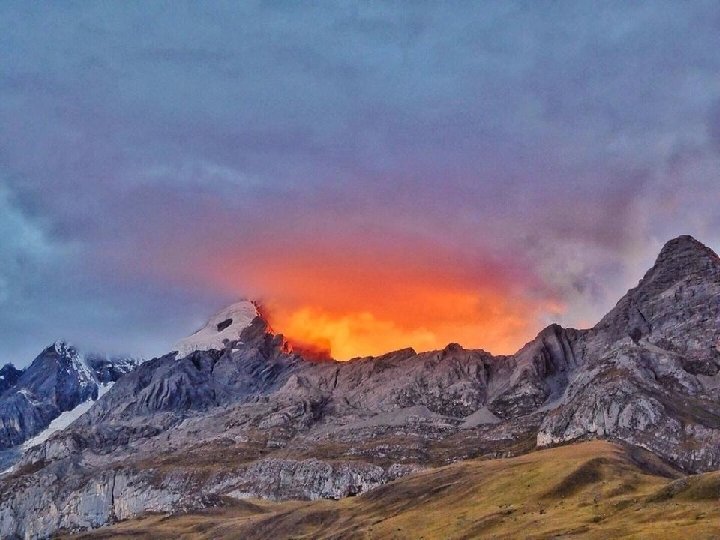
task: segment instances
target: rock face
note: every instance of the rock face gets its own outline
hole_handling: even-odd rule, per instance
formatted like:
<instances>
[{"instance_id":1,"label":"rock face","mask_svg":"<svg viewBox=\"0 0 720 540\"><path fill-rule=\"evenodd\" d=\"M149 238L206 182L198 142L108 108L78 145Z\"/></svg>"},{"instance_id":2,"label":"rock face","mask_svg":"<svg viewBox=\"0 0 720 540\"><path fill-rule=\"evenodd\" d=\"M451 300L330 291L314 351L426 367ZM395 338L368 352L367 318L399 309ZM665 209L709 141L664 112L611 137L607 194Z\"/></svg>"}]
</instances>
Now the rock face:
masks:
<instances>
[{"instance_id":1,"label":"rock face","mask_svg":"<svg viewBox=\"0 0 720 540\"><path fill-rule=\"evenodd\" d=\"M591 330L574 330L552 325L512 356L497 356L452 344L440 351L417 353L410 349L344 363L306 361L258 316L236 328L219 314L205 329L215 336L230 329L237 334L211 347L194 348L186 355L175 353L149 361L123 377L89 411L67 429L27 452L13 472L0 480L0 537L43 538L58 530L94 527L151 510L173 511L216 504L224 497L335 498L358 494L414 470L478 456L504 456L525 452L537 447L588 438L612 438L645 448L677 467L689 472L720 469L720 258L690 236L669 241L647 275Z\"/></svg>"},{"instance_id":2,"label":"rock face","mask_svg":"<svg viewBox=\"0 0 720 540\"><path fill-rule=\"evenodd\" d=\"M11 366L5 366L2 370L5 375L4 381L11 381L0 395L0 450L6 449L19 445L46 428L50 423L62 413L71 410L83 402L98 398L99 384L112 382L137 365L135 361L124 359L115 362L96 356L89 362L81 356L75 348L63 342L57 342L44 350L26 370L20 371Z\"/></svg>"},{"instance_id":3,"label":"rock face","mask_svg":"<svg viewBox=\"0 0 720 540\"><path fill-rule=\"evenodd\" d=\"M17 369L14 365L10 364L5 364L0 370L0 395L1 395L15 384L22 374L24 370Z\"/></svg>"},{"instance_id":4,"label":"rock face","mask_svg":"<svg viewBox=\"0 0 720 540\"><path fill-rule=\"evenodd\" d=\"M612 437L644 447L689 471L720 469L720 260L714 252L689 236L683 236L666 244L652 269L647 272L637 287L628 292L611 312L582 337L583 367L570 380L561 400L544 418L538 436L539 444L564 442L587 436Z\"/></svg>"},{"instance_id":5,"label":"rock face","mask_svg":"<svg viewBox=\"0 0 720 540\"><path fill-rule=\"evenodd\" d=\"M108 357L94 353L85 356L85 363L90 368L98 382L102 384L109 384L115 382L122 376L134 370L141 362L137 358L117 357Z\"/></svg>"}]
</instances>

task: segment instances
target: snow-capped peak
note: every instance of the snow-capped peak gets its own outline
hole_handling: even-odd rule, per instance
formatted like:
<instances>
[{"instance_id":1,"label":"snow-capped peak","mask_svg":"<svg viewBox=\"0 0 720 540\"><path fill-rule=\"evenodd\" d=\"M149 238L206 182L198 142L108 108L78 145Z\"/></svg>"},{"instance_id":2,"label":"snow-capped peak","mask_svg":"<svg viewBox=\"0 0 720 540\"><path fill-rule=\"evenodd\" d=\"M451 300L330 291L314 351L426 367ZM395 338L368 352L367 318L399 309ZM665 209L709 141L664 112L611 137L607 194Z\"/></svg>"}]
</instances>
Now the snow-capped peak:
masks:
<instances>
[{"instance_id":1,"label":"snow-capped peak","mask_svg":"<svg viewBox=\"0 0 720 540\"><path fill-rule=\"evenodd\" d=\"M241 332L250 326L254 319L260 315L257 305L250 301L241 301L225 308L212 316L205 326L193 334L177 342L174 347L181 357L198 350L223 349L227 342L239 340Z\"/></svg>"},{"instance_id":2,"label":"snow-capped peak","mask_svg":"<svg viewBox=\"0 0 720 540\"><path fill-rule=\"evenodd\" d=\"M133 370L145 360L128 357L111 357L101 353L85 353L65 340L57 340L51 346L47 348L45 352L54 353L61 361L61 365L65 373L76 373L78 384L82 387L94 386L100 383L108 383L117 380L120 376Z\"/></svg>"}]
</instances>

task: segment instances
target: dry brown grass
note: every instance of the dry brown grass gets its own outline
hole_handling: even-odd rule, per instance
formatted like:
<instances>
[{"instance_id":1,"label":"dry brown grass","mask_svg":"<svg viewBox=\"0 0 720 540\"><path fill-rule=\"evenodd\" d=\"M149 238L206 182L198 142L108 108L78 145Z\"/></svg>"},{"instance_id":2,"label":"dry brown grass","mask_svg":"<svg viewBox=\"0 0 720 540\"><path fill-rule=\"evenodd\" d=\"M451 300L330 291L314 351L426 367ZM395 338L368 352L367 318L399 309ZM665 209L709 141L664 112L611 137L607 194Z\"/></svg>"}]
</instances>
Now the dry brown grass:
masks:
<instances>
[{"instance_id":1,"label":"dry brown grass","mask_svg":"<svg viewBox=\"0 0 720 540\"><path fill-rule=\"evenodd\" d=\"M493 538L504 539L589 538L720 539L720 472L677 479L660 476L657 472L672 473L650 457L608 442L594 441L535 452L517 458L463 462L406 477L359 497L333 501L271 503L266 501L254 501L225 508L177 516L147 516L81 535L74 538L153 539L306 539L335 538L390 539L394 538L438 539Z\"/></svg>"}]
</instances>

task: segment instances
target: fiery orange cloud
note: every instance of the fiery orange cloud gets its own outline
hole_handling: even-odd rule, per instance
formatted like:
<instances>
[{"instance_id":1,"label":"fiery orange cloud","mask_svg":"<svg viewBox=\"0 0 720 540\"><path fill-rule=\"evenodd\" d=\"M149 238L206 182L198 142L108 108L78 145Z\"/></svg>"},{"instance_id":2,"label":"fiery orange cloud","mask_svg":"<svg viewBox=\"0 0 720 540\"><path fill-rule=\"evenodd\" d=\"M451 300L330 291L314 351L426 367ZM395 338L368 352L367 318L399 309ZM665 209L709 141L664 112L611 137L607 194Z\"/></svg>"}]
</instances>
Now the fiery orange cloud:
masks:
<instances>
[{"instance_id":1,"label":"fiery orange cloud","mask_svg":"<svg viewBox=\"0 0 720 540\"><path fill-rule=\"evenodd\" d=\"M495 260L489 255L474 255L460 245L444 246L449 240L420 242L415 237L384 239L373 231L364 231L364 237L334 239L323 229L316 244L308 246L308 238L279 237L258 231L251 241L228 251L212 251L200 244L194 257L175 246L166 246L161 254L155 251L146 268L179 282L213 288L229 297L258 299L267 309L274 330L283 333L293 345L321 359L328 353L340 360L383 353L411 346L419 351L441 348L454 341L468 348L481 348L496 354L511 354L535 336L543 324L561 313L565 307L547 293L543 284L526 264L514 258ZM303 230L303 235L311 235L313 231Z\"/></svg>"},{"instance_id":2,"label":"fiery orange cloud","mask_svg":"<svg viewBox=\"0 0 720 540\"><path fill-rule=\"evenodd\" d=\"M546 299L531 299L520 293L501 275L486 275L474 280L423 264L398 264L394 261L370 264L339 259L321 262L314 259L285 254L282 265L275 260L259 264L257 256L249 266L242 260L226 259L209 270L214 284L228 290L247 295L247 291L254 291L267 306L273 328L286 336L290 342L314 351L329 351L333 358L344 360L360 356L376 355L409 346L421 351L441 348L451 342L457 342L466 347L483 348L497 354L513 353L538 331L539 315L560 310L559 306Z\"/></svg>"}]
</instances>

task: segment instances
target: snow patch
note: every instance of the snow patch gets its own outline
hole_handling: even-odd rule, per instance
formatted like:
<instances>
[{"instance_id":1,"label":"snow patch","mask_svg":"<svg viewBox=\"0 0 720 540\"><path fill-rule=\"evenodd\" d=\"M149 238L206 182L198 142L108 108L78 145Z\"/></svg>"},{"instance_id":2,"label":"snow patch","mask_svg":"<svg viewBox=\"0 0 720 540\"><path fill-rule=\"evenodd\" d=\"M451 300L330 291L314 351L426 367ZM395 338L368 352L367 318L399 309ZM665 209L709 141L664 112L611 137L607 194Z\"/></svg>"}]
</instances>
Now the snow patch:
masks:
<instances>
[{"instance_id":1,"label":"snow patch","mask_svg":"<svg viewBox=\"0 0 720 540\"><path fill-rule=\"evenodd\" d=\"M23 388L18 391L17 394L23 396L28 402L33 404L34 405L38 404L38 402L34 395L29 391L27 389Z\"/></svg>"},{"instance_id":2,"label":"snow patch","mask_svg":"<svg viewBox=\"0 0 720 540\"><path fill-rule=\"evenodd\" d=\"M178 351L180 358L196 351L201 351L214 349L221 350L225 348L226 342L239 340L241 332L248 327L259 314L258 310L255 304L249 301L242 301L227 307L214 315L203 328L190 336L179 341L173 348Z\"/></svg>"},{"instance_id":3,"label":"snow patch","mask_svg":"<svg viewBox=\"0 0 720 540\"><path fill-rule=\"evenodd\" d=\"M34 446L44 443L47 440L55 433L65 429L69 426L83 414L88 411L97 400L88 400L78 405L74 408L68 411L62 413L50 423L46 429L24 442L21 448L23 452ZM98 399L108 392L114 384L113 382L106 384L100 384L98 387Z\"/></svg>"}]
</instances>

